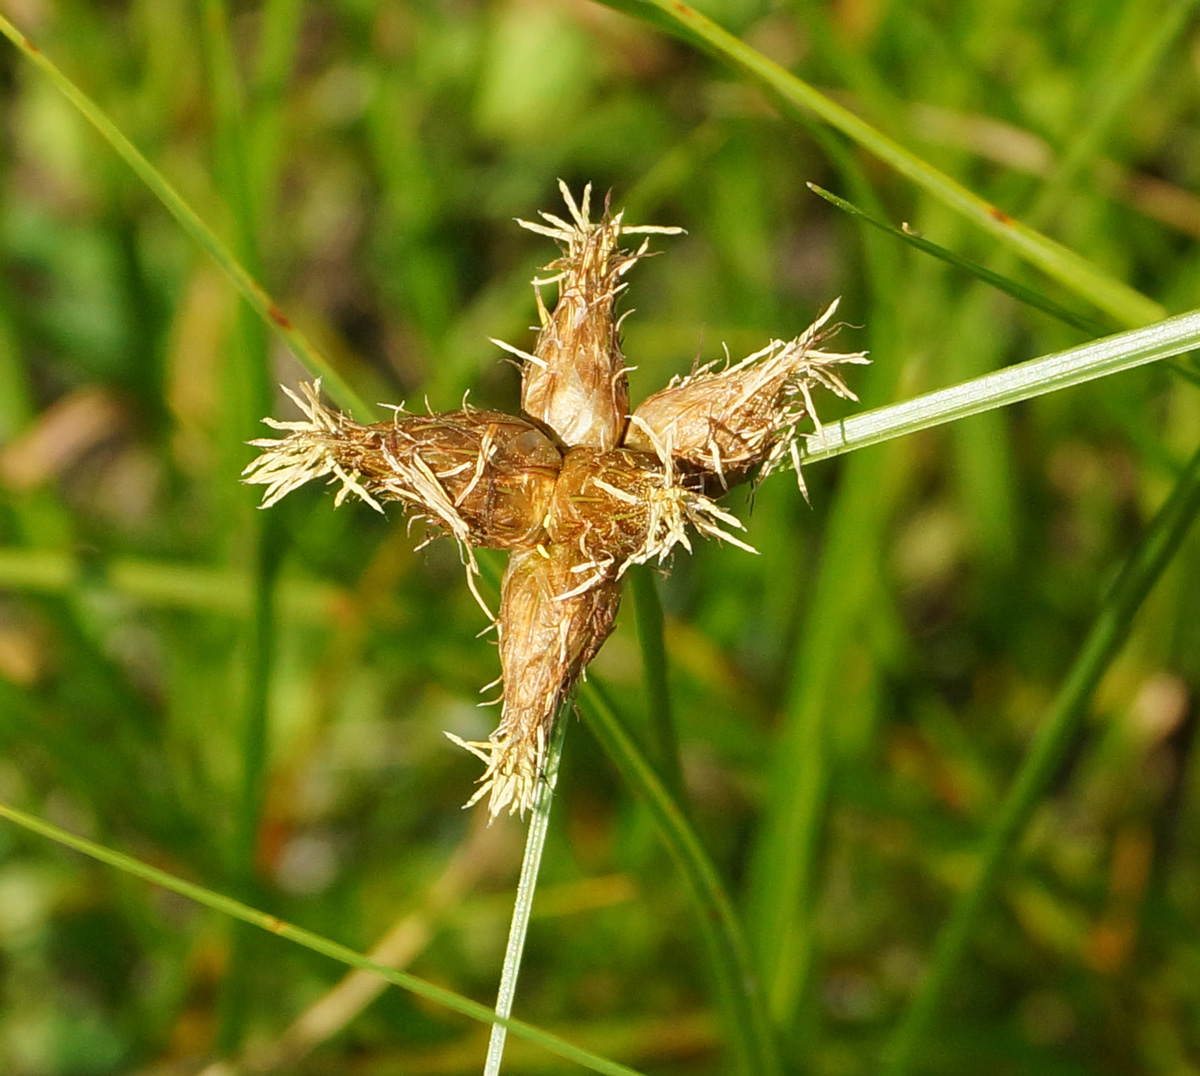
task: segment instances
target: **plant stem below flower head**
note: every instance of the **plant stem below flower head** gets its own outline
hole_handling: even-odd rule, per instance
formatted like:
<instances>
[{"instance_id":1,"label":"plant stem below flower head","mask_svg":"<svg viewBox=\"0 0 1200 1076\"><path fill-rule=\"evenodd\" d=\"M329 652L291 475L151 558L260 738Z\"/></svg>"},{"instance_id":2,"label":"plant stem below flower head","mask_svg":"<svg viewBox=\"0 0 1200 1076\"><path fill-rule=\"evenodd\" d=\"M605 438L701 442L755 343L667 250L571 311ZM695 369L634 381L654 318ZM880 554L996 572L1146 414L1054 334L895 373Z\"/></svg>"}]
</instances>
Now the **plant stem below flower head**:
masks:
<instances>
[{"instance_id":1,"label":"plant stem below flower head","mask_svg":"<svg viewBox=\"0 0 1200 1076\"><path fill-rule=\"evenodd\" d=\"M560 712L548 744L543 774L533 808L515 901L496 1004L496 1015L505 1020L511 1017L517 982L522 961L524 945L548 829L553 798L568 720L566 712ZM493 1024L483 1076L498 1076L505 1046L507 1031L502 1024Z\"/></svg>"}]
</instances>

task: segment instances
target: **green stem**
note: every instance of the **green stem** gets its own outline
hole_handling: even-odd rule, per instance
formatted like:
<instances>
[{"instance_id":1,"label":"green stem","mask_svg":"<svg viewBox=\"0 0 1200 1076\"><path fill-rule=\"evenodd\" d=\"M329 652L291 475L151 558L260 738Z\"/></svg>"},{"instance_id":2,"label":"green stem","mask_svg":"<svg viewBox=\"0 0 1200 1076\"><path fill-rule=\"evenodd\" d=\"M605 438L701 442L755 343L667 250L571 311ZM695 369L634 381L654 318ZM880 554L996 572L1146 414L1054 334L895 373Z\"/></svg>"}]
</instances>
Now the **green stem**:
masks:
<instances>
[{"instance_id":1,"label":"green stem","mask_svg":"<svg viewBox=\"0 0 1200 1076\"><path fill-rule=\"evenodd\" d=\"M1091 336L1103 336L1109 332L1110 327L1092 318L1077 313L1046 297L1040 292L1021 284L1009 276L967 259L948 249L930 241L908 229L897 228L869 214L850 202L809 181L806 186L819 197L847 213L902 242L957 268L1032 307L1038 309Z\"/></svg>"},{"instance_id":2,"label":"green stem","mask_svg":"<svg viewBox=\"0 0 1200 1076\"><path fill-rule=\"evenodd\" d=\"M1196 452L1125 566L1099 614L1013 782L999 815L983 840L978 873L972 886L958 897L936 941L930 966L918 993L892 1036L887 1053L886 1076L903 1076L911 1071L919 1044L928 1033L947 988L962 961L969 938L984 908L995 893L1003 866L1025 828L1041 796L1060 767L1084 721L1091 695L1128 635L1134 616L1180 545L1200 509L1200 453Z\"/></svg>"},{"instance_id":3,"label":"green stem","mask_svg":"<svg viewBox=\"0 0 1200 1076\"><path fill-rule=\"evenodd\" d=\"M638 1071L574 1045L553 1034L518 1019L500 1019L489 1007L407 973L377 963L347 947L233 899L182 879L130 857L68 832L50 823L0 802L0 817L99 861L185 897L211 909L264 930L346 965L376 974L390 983L453 1011L484 1024L502 1023L510 1033L540 1046L555 1055L607 1076L644 1076Z\"/></svg>"},{"instance_id":4,"label":"green stem","mask_svg":"<svg viewBox=\"0 0 1200 1076\"><path fill-rule=\"evenodd\" d=\"M593 675L580 689L581 711L590 728L628 784L648 808L667 849L680 870L698 918L716 977L738 1070L748 1076L772 1076L780 1071L780 1062L746 940L731 899L715 867L678 802L671 795L657 772L638 748L622 720Z\"/></svg>"},{"instance_id":5,"label":"green stem","mask_svg":"<svg viewBox=\"0 0 1200 1076\"><path fill-rule=\"evenodd\" d=\"M629 572L643 666L643 677L652 754L665 785L681 804L685 803L684 785L668 680L663 611L653 570L645 566L636 566Z\"/></svg>"},{"instance_id":6,"label":"green stem","mask_svg":"<svg viewBox=\"0 0 1200 1076\"><path fill-rule=\"evenodd\" d=\"M824 459L1046 394L1200 347L1200 311L1192 311L1142 328L1096 340L1080 346L1018 364L897 404L856 414L839 423L826 425L822 433L806 436L801 453L805 461Z\"/></svg>"},{"instance_id":7,"label":"green stem","mask_svg":"<svg viewBox=\"0 0 1200 1076\"><path fill-rule=\"evenodd\" d=\"M496 1016L507 1021L511 1016L524 947L543 855L566 730L569 723L569 709L564 707L557 717L548 747L543 775L527 834L525 852L516 894L495 1010ZM503 1058L506 1035L506 1025L497 1021L492 1027L483 1076L498 1076Z\"/></svg>"}]
</instances>

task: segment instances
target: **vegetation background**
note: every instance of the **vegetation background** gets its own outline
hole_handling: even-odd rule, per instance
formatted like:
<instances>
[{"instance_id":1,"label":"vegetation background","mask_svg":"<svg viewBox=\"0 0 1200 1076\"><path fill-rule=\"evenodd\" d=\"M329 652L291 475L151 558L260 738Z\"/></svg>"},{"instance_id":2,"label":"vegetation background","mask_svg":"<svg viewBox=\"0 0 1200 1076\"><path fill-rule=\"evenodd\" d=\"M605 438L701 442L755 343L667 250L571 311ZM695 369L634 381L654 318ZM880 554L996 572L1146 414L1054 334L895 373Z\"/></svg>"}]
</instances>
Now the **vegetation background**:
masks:
<instances>
[{"instance_id":1,"label":"vegetation background","mask_svg":"<svg viewBox=\"0 0 1200 1076\"><path fill-rule=\"evenodd\" d=\"M523 828L461 811L479 764L441 736L485 737L496 715L476 700L499 666L450 542L414 549L398 511L385 519L307 488L266 514L237 480L262 413L283 413L269 386L306 376L145 188L35 68L4 44L0 75L0 800L365 951L388 935L416 973L486 1003L495 995ZM736 357L799 331L840 294L846 348L870 347L875 364L853 374L865 407L881 405L1088 338L857 222L807 191L811 180L1102 320L936 200L829 131L793 121L715 60L631 17L575 0L222 2L3 0L1 9L91 95L239 254L366 400L516 408L519 382L488 335L528 347L534 308L528 281L554 251L510 219L559 208L555 178L610 191L631 222L685 226L631 276L625 337L636 401L726 344ZM972 884L984 836L1112 581L1199 440L1200 392L1187 378L1153 366L807 469L811 508L785 477L730 499L761 556L705 544L660 581L675 726L690 816L742 910L790 1072L870 1073L907 1009L954 898ZM946 172L1176 312L1200 295L1200 30L1188 1L707 0L704 12ZM1200 771L1194 757L1200 666L1200 534L1192 536L1132 626L985 908L914 1063L922 1073L1200 1073ZM394 988L366 1007L333 993L343 968L7 825L0 829L0 1070L12 1076L194 1073L219 1054L242 1060L225 1070L371 1074L475 1072L488 1030ZM650 821L583 723L571 727L516 1014L653 1074L723 1072L726 1036L685 890ZM650 727L632 602L594 670L634 729ZM510 1071L561 1071L564 1062L510 1038ZM332 1018L284 1031L322 997Z\"/></svg>"}]
</instances>

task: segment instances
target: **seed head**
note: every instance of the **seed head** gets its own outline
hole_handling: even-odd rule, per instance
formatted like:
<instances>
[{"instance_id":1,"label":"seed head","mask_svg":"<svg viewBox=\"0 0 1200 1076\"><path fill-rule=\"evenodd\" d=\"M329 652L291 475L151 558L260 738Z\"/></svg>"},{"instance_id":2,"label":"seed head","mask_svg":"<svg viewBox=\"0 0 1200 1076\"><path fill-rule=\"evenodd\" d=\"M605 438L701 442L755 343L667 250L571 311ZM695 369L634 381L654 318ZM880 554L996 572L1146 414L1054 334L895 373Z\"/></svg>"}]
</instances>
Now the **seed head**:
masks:
<instances>
[{"instance_id":1,"label":"seed head","mask_svg":"<svg viewBox=\"0 0 1200 1076\"><path fill-rule=\"evenodd\" d=\"M284 436L251 442L264 451L243 473L244 481L265 486L264 508L310 480L326 478L337 487L336 504L353 495L379 511L392 500L458 540L475 597L475 546L510 550L496 623L503 680L501 723L486 742L456 740L487 765L471 803L487 798L490 814L525 812L535 801L553 721L614 625L622 576L630 565L652 561L664 564L677 545L691 551L691 530L754 551L732 533L743 525L712 498L753 474L763 476L791 461L799 476L798 428L807 417L820 429L811 396L816 385L853 399L838 367L867 361L863 354L819 351L836 302L804 334L789 342L776 341L735 365L702 367L652 396L629 416L627 378L615 307L629 269L647 253L647 239L632 253L619 248L622 234L679 232L677 228L627 226L606 207L599 221L590 220L590 185L578 204L560 181L570 220L542 213L545 224L520 221L521 226L559 241L562 255L547 267L554 275L534 281L540 325L533 353L500 343L521 358L523 417L470 408L420 416L396 407L392 421L363 426L320 402L319 382L289 393L304 417L297 421L264 420ZM544 306L540 288L557 283L559 296L551 312Z\"/></svg>"}]
</instances>

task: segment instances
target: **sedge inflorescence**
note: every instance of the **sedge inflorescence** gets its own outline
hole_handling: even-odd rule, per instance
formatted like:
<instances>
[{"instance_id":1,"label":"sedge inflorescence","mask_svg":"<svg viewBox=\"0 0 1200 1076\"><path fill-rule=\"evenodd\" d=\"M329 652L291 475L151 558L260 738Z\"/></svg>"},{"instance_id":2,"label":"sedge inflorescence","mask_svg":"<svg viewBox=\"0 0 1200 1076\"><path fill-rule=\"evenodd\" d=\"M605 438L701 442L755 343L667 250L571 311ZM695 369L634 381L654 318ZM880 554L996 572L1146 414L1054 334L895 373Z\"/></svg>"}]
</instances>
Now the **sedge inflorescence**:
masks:
<instances>
[{"instance_id":1,"label":"sedge inflorescence","mask_svg":"<svg viewBox=\"0 0 1200 1076\"><path fill-rule=\"evenodd\" d=\"M337 488L335 504L353 496L381 512L386 501L399 501L414 515L455 538L462 551L469 585L480 604L475 547L509 550L496 623L501 663L502 711L499 725L486 742L453 740L480 757L486 769L468 806L486 797L490 813L522 813L534 803L554 718L614 626L623 575L633 563L664 563L677 545L691 551L691 531L754 551L733 533L743 525L715 500L734 485L790 465L800 479L799 428L807 418L820 430L811 394L818 386L854 400L839 367L866 362L865 354L823 351L836 301L804 332L790 341L775 340L740 362L697 368L629 411L627 375L616 308L628 271L648 252L649 234L678 234L680 228L628 225L606 205L598 221L591 220L590 185L579 202L560 181L570 219L543 212L543 223L517 221L521 226L559 242L560 255L534 283L540 327L532 352L495 340L520 361L522 416L468 407L436 414L415 414L398 407L389 421L362 426L320 401L319 382L287 392L302 413L297 421L264 420L282 436L251 442L263 452L244 471L244 481L265 486L264 508L311 480L326 478ZM556 284L557 300L547 308L541 289ZM633 251L621 248L622 236L644 236Z\"/></svg>"}]
</instances>

